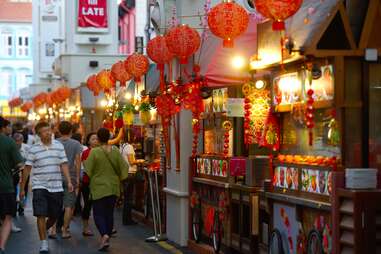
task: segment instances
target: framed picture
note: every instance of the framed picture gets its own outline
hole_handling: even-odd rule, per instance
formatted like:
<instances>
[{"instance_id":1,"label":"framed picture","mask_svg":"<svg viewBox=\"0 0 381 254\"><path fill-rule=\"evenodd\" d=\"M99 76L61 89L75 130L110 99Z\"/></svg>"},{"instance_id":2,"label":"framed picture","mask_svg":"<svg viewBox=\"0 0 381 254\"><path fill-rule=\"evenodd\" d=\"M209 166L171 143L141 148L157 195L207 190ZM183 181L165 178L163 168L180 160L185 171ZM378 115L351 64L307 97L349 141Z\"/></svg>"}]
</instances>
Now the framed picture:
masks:
<instances>
[{"instance_id":1,"label":"framed picture","mask_svg":"<svg viewBox=\"0 0 381 254\"><path fill-rule=\"evenodd\" d=\"M287 105L302 101L302 83L299 76L297 72L293 72L276 77L273 81L273 104L277 106L282 105Z\"/></svg>"}]
</instances>

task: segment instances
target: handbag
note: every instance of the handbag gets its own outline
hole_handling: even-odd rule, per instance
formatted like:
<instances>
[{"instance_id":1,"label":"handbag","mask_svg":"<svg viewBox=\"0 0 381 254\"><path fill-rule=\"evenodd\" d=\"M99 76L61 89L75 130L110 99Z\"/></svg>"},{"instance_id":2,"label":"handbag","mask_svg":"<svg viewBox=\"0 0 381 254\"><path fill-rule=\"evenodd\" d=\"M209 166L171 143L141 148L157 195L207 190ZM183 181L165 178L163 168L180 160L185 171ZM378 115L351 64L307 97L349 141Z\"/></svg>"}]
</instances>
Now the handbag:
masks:
<instances>
[{"instance_id":1,"label":"handbag","mask_svg":"<svg viewBox=\"0 0 381 254\"><path fill-rule=\"evenodd\" d=\"M120 177L119 178L121 182L127 179L128 177L128 170L123 170L122 168L119 175L114 164L105 150L102 147L102 150L104 153L106 157L113 169L116 175Z\"/></svg>"}]
</instances>

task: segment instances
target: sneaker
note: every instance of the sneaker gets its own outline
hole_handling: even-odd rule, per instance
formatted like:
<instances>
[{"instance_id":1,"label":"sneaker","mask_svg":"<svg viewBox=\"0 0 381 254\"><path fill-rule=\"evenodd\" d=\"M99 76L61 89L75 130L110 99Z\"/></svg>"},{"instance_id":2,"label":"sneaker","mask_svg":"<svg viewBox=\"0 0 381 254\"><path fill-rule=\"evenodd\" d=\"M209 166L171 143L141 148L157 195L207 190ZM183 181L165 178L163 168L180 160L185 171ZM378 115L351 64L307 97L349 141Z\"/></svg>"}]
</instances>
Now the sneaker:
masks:
<instances>
[{"instance_id":1,"label":"sneaker","mask_svg":"<svg viewBox=\"0 0 381 254\"><path fill-rule=\"evenodd\" d=\"M49 251L48 245L48 241L46 240L42 240L41 243L40 249L40 253L48 253Z\"/></svg>"},{"instance_id":2,"label":"sneaker","mask_svg":"<svg viewBox=\"0 0 381 254\"><path fill-rule=\"evenodd\" d=\"M21 228L17 227L12 221L12 225L11 232L14 233L18 233L22 231Z\"/></svg>"}]
</instances>

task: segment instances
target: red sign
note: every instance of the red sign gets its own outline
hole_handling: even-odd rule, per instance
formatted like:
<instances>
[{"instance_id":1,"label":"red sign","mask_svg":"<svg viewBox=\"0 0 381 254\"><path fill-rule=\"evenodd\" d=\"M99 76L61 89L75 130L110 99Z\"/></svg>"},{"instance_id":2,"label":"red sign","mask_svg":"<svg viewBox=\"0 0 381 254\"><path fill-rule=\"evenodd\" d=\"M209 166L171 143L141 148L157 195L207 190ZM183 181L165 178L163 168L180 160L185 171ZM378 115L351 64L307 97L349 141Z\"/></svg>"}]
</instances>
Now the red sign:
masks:
<instances>
[{"instance_id":1,"label":"red sign","mask_svg":"<svg viewBox=\"0 0 381 254\"><path fill-rule=\"evenodd\" d=\"M106 28L108 27L107 18L107 0L78 0L78 26L81 28Z\"/></svg>"}]
</instances>

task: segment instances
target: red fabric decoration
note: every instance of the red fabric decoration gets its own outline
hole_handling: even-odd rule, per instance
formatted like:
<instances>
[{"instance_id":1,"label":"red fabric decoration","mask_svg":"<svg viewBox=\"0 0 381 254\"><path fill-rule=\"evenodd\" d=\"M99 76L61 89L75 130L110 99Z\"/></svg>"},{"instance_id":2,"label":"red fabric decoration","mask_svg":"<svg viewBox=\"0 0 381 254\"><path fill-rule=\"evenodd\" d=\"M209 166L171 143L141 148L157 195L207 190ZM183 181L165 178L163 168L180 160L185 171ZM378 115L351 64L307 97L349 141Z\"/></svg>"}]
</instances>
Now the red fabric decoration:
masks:
<instances>
[{"instance_id":1,"label":"red fabric decoration","mask_svg":"<svg viewBox=\"0 0 381 254\"><path fill-rule=\"evenodd\" d=\"M179 58L181 64L186 64L188 58L192 55L198 50L200 46L201 40L199 33L195 29L191 28L187 25L179 25L169 30L165 37L168 48L175 56Z\"/></svg>"},{"instance_id":2,"label":"red fabric decoration","mask_svg":"<svg viewBox=\"0 0 381 254\"><path fill-rule=\"evenodd\" d=\"M133 76L136 82L140 82L141 80L141 76L145 75L148 71L149 67L149 59L145 56L141 54L135 53L128 57L124 63L127 71L128 72Z\"/></svg>"},{"instance_id":3,"label":"red fabric decoration","mask_svg":"<svg viewBox=\"0 0 381 254\"><path fill-rule=\"evenodd\" d=\"M114 88L116 83L115 84L115 80L111 74L111 71L109 70L101 70L97 75L96 80L97 82L104 91L106 93L110 93L112 88Z\"/></svg>"},{"instance_id":4,"label":"red fabric decoration","mask_svg":"<svg viewBox=\"0 0 381 254\"><path fill-rule=\"evenodd\" d=\"M47 95L45 92L44 92L37 94L33 99L34 107L37 108L41 106L45 103Z\"/></svg>"},{"instance_id":5,"label":"red fabric decoration","mask_svg":"<svg viewBox=\"0 0 381 254\"><path fill-rule=\"evenodd\" d=\"M239 36L246 31L249 21L249 16L246 10L238 4L234 2L223 2L213 7L208 14L208 24L210 29L213 34L223 39L223 46L231 49L234 45L234 38Z\"/></svg>"},{"instance_id":6,"label":"red fabric decoration","mask_svg":"<svg viewBox=\"0 0 381 254\"><path fill-rule=\"evenodd\" d=\"M213 227L214 222L215 210L213 207L208 207L206 212L204 222L205 220L204 228L206 235L211 235Z\"/></svg>"},{"instance_id":7,"label":"red fabric decoration","mask_svg":"<svg viewBox=\"0 0 381 254\"><path fill-rule=\"evenodd\" d=\"M28 101L21 105L21 107L20 107L23 112L27 112L33 107L33 103L30 101Z\"/></svg>"},{"instance_id":8,"label":"red fabric decoration","mask_svg":"<svg viewBox=\"0 0 381 254\"><path fill-rule=\"evenodd\" d=\"M147 54L151 60L157 63L157 67L160 72L160 87L161 91L164 91L165 87L164 72L164 68L165 64L170 62L173 59L174 55L168 49L165 37L164 37L160 35L153 39L148 42L147 47Z\"/></svg>"},{"instance_id":9,"label":"red fabric decoration","mask_svg":"<svg viewBox=\"0 0 381 254\"><path fill-rule=\"evenodd\" d=\"M253 4L255 4L256 10L263 16L272 20L273 20L273 30L276 31L285 30L285 25L284 20L295 14L300 8L304 0L252 0Z\"/></svg>"},{"instance_id":10,"label":"red fabric decoration","mask_svg":"<svg viewBox=\"0 0 381 254\"><path fill-rule=\"evenodd\" d=\"M280 147L280 129L279 125L278 120L274 114L270 110L266 120L265 123L261 139L259 145L262 146L267 147L273 150L274 151L279 151Z\"/></svg>"},{"instance_id":11,"label":"red fabric decoration","mask_svg":"<svg viewBox=\"0 0 381 254\"><path fill-rule=\"evenodd\" d=\"M89 77L87 80L87 84L86 84L89 90L93 92L94 96L98 96L101 90L101 88L99 84L97 82L97 76L98 75L94 74L90 76Z\"/></svg>"},{"instance_id":12,"label":"red fabric decoration","mask_svg":"<svg viewBox=\"0 0 381 254\"><path fill-rule=\"evenodd\" d=\"M8 102L8 106L12 108L20 106L22 103L22 99L20 97L16 97L18 98L15 98L11 100Z\"/></svg>"},{"instance_id":13,"label":"red fabric decoration","mask_svg":"<svg viewBox=\"0 0 381 254\"><path fill-rule=\"evenodd\" d=\"M127 80L128 81L131 80L132 76L126 69L124 63L121 61L120 61L112 65L111 72L112 75L114 79L120 82L120 86L125 88Z\"/></svg>"}]
</instances>

